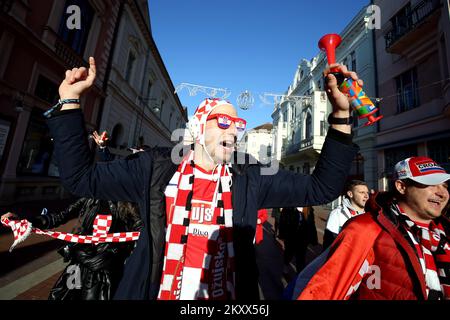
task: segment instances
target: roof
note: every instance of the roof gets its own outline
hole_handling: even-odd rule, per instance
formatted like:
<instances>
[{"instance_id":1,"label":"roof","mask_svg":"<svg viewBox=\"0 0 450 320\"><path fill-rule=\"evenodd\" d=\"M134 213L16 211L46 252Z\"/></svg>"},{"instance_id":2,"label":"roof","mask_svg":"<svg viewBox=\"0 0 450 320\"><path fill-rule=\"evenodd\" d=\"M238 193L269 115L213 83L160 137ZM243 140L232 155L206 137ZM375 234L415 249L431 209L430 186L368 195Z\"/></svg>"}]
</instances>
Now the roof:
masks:
<instances>
[{"instance_id":1,"label":"roof","mask_svg":"<svg viewBox=\"0 0 450 320\"><path fill-rule=\"evenodd\" d=\"M257 130L261 129L272 130L273 128L273 124L271 123L267 123L263 124L252 129L253 130Z\"/></svg>"}]
</instances>

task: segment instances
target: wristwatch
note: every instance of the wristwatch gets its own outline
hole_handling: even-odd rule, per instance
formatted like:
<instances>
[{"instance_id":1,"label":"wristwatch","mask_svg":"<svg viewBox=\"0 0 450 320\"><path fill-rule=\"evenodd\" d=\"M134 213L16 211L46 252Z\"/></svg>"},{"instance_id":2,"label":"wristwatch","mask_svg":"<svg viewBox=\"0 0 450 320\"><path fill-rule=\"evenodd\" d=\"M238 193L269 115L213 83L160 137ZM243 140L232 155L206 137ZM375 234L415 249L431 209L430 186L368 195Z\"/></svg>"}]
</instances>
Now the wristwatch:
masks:
<instances>
[{"instance_id":1,"label":"wristwatch","mask_svg":"<svg viewBox=\"0 0 450 320\"><path fill-rule=\"evenodd\" d=\"M352 116L345 118L336 118L332 116L332 113L330 113L327 120L329 124L347 125L351 125L353 122L353 118Z\"/></svg>"}]
</instances>

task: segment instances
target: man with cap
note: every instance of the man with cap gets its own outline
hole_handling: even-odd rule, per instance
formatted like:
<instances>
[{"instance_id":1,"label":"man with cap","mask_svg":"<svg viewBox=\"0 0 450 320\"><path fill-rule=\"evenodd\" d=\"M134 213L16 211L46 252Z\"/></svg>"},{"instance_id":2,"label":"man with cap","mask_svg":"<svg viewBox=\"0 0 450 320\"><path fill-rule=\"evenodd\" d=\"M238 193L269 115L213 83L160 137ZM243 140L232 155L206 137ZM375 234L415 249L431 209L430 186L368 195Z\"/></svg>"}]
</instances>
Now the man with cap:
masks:
<instances>
[{"instance_id":1,"label":"man with cap","mask_svg":"<svg viewBox=\"0 0 450 320\"><path fill-rule=\"evenodd\" d=\"M298 299L314 299L427 300L450 299L450 221L442 214L449 200L448 184L450 175L432 159L425 157L411 157L396 163L395 170L394 191L389 193L378 193L368 213L349 220L331 247L328 259L308 283Z\"/></svg>"},{"instance_id":2,"label":"man with cap","mask_svg":"<svg viewBox=\"0 0 450 320\"><path fill-rule=\"evenodd\" d=\"M258 276L255 255L254 241L258 210L263 208L307 206L328 203L339 195L358 149L352 142L350 108L349 99L338 90L336 78L327 71L327 93L334 110L329 118L330 126L319 160L312 175L302 175L283 170L265 175L262 165L248 162L248 155L243 157L235 152L237 132L245 129L245 120L238 117L236 110L229 102L218 99L205 99L198 107L188 124L193 143L190 151L184 154L180 162L171 161L171 148L156 148L137 153L130 158L92 165L88 163L83 114L80 110L79 96L93 84L95 77L95 61L89 58L90 67L68 70L59 90L61 101L46 114L55 145L61 180L72 193L113 200L132 201L139 205L144 227L133 253L126 262L123 278L116 293L115 299L250 299L258 299ZM357 75L340 65L331 65L340 69L345 76L358 80Z\"/></svg>"}]
</instances>

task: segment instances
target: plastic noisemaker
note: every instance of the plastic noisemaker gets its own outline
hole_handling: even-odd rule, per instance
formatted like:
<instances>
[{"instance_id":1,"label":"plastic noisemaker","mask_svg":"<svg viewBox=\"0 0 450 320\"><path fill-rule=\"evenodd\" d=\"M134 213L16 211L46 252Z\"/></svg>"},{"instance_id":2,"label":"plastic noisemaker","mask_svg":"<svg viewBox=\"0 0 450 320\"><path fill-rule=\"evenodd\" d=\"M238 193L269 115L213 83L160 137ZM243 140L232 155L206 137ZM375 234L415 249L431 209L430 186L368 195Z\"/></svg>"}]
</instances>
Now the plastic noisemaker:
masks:
<instances>
[{"instance_id":1,"label":"plastic noisemaker","mask_svg":"<svg viewBox=\"0 0 450 320\"><path fill-rule=\"evenodd\" d=\"M374 116L378 109L368 97L357 82L350 78L345 78L338 68L332 68L331 72L337 79L339 90L351 98L351 105L358 115L360 119L366 118L369 120L363 125L368 127L384 117L381 115L377 117ZM341 42L341 37L337 34L327 34L320 39L318 43L319 48L326 53L329 66L330 65L336 63L335 54L335 50Z\"/></svg>"}]
</instances>

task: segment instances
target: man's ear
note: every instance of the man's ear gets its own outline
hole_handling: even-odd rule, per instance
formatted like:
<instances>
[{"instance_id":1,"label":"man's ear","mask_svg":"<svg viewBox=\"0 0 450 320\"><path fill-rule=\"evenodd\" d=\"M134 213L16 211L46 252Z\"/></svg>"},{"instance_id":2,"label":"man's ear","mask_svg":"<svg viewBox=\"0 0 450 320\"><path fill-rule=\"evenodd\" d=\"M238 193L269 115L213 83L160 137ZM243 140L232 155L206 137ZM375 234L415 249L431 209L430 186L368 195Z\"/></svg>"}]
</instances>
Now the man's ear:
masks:
<instances>
[{"instance_id":1,"label":"man's ear","mask_svg":"<svg viewBox=\"0 0 450 320\"><path fill-rule=\"evenodd\" d=\"M351 191L347 191L347 193L346 193L348 198L351 199L353 198L353 192Z\"/></svg>"},{"instance_id":2,"label":"man's ear","mask_svg":"<svg viewBox=\"0 0 450 320\"><path fill-rule=\"evenodd\" d=\"M396 189L400 194L404 195L406 190L406 186L405 182L400 180L396 180L394 184Z\"/></svg>"}]
</instances>

